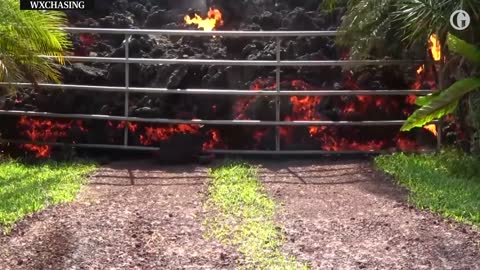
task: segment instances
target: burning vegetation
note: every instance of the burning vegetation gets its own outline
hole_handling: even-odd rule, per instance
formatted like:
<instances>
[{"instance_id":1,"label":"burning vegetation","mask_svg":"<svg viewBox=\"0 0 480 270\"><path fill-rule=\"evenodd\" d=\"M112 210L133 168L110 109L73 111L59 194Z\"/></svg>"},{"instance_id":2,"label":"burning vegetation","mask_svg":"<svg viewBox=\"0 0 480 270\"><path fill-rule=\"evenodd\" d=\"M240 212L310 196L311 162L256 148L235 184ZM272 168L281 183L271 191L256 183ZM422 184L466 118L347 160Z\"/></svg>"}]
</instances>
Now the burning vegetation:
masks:
<instances>
[{"instance_id":1,"label":"burning vegetation","mask_svg":"<svg viewBox=\"0 0 480 270\"><path fill-rule=\"evenodd\" d=\"M201 29L205 31L211 31L223 25L222 14L220 10L218 9L214 9L210 8L207 14L207 18L203 18L199 15L195 13L193 17L188 16L187 14L184 18L185 22L187 25L196 25L198 29Z\"/></svg>"}]
</instances>

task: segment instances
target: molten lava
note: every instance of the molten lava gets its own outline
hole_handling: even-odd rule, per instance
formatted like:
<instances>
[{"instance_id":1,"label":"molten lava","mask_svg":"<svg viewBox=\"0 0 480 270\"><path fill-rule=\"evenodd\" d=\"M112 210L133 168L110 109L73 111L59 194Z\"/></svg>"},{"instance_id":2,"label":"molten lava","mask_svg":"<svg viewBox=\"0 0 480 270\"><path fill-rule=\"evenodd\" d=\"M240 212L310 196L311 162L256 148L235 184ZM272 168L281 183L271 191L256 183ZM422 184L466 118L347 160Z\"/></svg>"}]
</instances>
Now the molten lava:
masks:
<instances>
[{"instance_id":1,"label":"molten lava","mask_svg":"<svg viewBox=\"0 0 480 270\"><path fill-rule=\"evenodd\" d=\"M72 130L77 130L83 133L88 131L84 126L83 121L79 120L64 121L56 120L39 120L23 116L20 119L17 125L20 131L20 135L27 138L32 141L43 142L58 142L58 139L67 138ZM26 144L22 147L36 154L36 157L49 157L51 153L51 145L36 145Z\"/></svg>"},{"instance_id":2,"label":"molten lava","mask_svg":"<svg viewBox=\"0 0 480 270\"><path fill-rule=\"evenodd\" d=\"M168 139L172 136L176 134L194 134L199 132L199 127L197 126L184 124L180 124L175 127L167 127L163 128L155 127L145 127L144 131L145 133L140 135L140 143L143 145L151 145L157 142L163 141Z\"/></svg>"},{"instance_id":3,"label":"molten lava","mask_svg":"<svg viewBox=\"0 0 480 270\"><path fill-rule=\"evenodd\" d=\"M197 25L198 30L199 29L203 29L205 31L211 31L218 27L223 25L222 14L220 10L210 8L207 15L207 18L203 18L199 15L195 13L193 18L192 18L188 15L187 14L184 18L186 24L189 25L193 24Z\"/></svg>"},{"instance_id":4,"label":"molten lava","mask_svg":"<svg viewBox=\"0 0 480 270\"><path fill-rule=\"evenodd\" d=\"M208 133L209 137L210 137L208 141L207 141L203 144L202 148L204 151L209 150L211 150L217 148L224 147L224 146L221 140L220 135L218 130L210 130Z\"/></svg>"},{"instance_id":5,"label":"molten lava","mask_svg":"<svg viewBox=\"0 0 480 270\"><path fill-rule=\"evenodd\" d=\"M440 42L437 35L433 34L432 34L429 39L429 49L431 52L432 56L435 61L440 61L441 59L441 47Z\"/></svg>"}]
</instances>

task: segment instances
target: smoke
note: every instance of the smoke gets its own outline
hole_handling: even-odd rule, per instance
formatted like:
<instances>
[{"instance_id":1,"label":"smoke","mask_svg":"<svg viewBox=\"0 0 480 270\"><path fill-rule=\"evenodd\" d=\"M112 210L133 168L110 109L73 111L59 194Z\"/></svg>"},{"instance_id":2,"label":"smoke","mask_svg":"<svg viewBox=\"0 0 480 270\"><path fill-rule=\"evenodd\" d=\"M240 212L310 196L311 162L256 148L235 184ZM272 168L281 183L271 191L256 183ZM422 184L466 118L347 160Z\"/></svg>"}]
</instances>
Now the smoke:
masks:
<instances>
[{"instance_id":1,"label":"smoke","mask_svg":"<svg viewBox=\"0 0 480 270\"><path fill-rule=\"evenodd\" d=\"M190 8L198 10L202 12L206 12L208 10L207 1L208 0L169 0L169 6L177 8L185 9L189 9Z\"/></svg>"}]
</instances>

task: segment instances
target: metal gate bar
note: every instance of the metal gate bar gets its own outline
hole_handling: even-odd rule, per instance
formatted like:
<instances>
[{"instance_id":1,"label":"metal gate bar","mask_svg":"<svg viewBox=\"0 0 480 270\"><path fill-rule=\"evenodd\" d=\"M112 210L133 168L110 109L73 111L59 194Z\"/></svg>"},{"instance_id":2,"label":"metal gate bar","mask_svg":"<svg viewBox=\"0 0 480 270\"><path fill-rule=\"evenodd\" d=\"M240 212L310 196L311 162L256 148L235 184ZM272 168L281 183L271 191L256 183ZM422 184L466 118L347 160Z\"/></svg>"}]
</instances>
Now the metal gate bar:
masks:
<instances>
[{"instance_id":1,"label":"metal gate bar","mask_svg":"<svg viewBox=\"0 0 480 270\"><path fill-rule=\"evenodd\" d=\"M297 121L275 121L253 120L208 120L194 119L190 120L182 119L143 118L137 117L116 116L106 115L84 114L66 114L42 112L28 111L0 110L0 115L23 116L37 117L56 118L86 119L95 120L125 121L130 122L144 122L162 124L182 124L205 125L228 125L251 126L396 126L405 124L405 120L387 120L365 121L327 121L313 120L305 121L301 120ZM434 120L432 123L436 123Z\"/></svg>"},{"instance_id":2,"label":"metal gate bar","mask_svg":"<svg viewBox=\"0 0 480 270\"><path fill-rule=\"evenodd\" d=\"M84 85L54 84L38 84L47 89L76 90L106 92L119 92L125 94L125 101L124 116L85 114L65 114L42 112L7 110L0 110L0 115L32 116L39 117L102 120L170 124L217 125L258 126L275 126L275 150L208 150L207 153L228 154L337 154L372 153L383 153L388 151L362 151L358 150L346 151L302 150L281 150L280 126L397 126L405 124L405 120L361 121L281 121L280 96L331 96L354 95L424 95L434 92L430 90L310 90L306 91L286 90L281 90L281 67L304 66L334 66L349 67L371 65L420 65L424 61L396 60L317 60L311 61L281 60L281 37L290 37L336 36L338 31L213 31L179 30L120 29L119 29L99 28L62 28L71 33L110 34L124 34L125 58L107 57L95 57L65 56L66 61L77 62L95 62L125 64L125 86L106 86ZM181 94L204 95L268 96L275 96L275 121L247 120L195 120L129 117L129 93ZM130 87L130 64L142 64L151 65L162 64L240 66L262 66L275 67L275 91L265 89L256 91L248 90L213 89L175 89L144 87ZM165 59L131 58L129 54L129 46L132 35L153 35L209 37L213 36L232 37L274 37L276 44L276 60L226 60L204 59ZM87 144L68 144L52 142L32 142L21 140L2 140L2 141L20 144L36 144L95 148L158 151L159 147L135 146L128 145L129 130L127 124L124 129L124 140L123 145ZM29 87L30 83L15 83L16 87ZM47 58L51 56L41 56Z\"/></svg>"},{"instance_id":3,"label":"metal gate bar","mask_svg":"<svg viewBox=\"0 0 480 270\"><path fill-rule=\"evenodd\" d=\"M396 96L414 95L418 96L423 95L427 95L434 92L433 90L304 90L281 90L277 92L270 90L242 90L220 89L194 89L190 88L186 89L172 89L164 88L142 87L105 86L85 85L63 84L49 84L41 83L37 85L46 89L64 90L67 91L72 90L76 90L102 92L118 92L162 94L175 94L198 95L219 95L254 96L340 96L374 95L385 96ZM33 85L29 83L15 83L14 85L18 87L30 87ZM7 85L7 83L0 83L0 85Z\"/></svg>"}]
</instances>

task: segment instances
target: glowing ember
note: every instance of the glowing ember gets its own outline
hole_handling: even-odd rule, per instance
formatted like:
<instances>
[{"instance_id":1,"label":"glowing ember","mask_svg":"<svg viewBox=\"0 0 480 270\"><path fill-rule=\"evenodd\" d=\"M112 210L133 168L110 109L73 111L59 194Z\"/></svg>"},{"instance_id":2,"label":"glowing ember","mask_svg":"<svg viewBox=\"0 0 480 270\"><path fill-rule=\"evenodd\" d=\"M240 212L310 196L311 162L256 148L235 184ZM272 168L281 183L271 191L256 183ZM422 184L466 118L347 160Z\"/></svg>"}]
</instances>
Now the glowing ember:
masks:
<instances>
[{"instance_id":1,"label":"glowing ember","mask_svg":"<svg viewBox=\"0 0 480 270\"><path fill-rule=\"evenodd\" d=\"M432 34L429 39L429 43L430 47L429 48L432 54L433 59L436 61L440 61L441 59L441 47L440 42L437 36L438 35Z\"/></svg>"},{"instance_id":2,"label":"glowing ember","mask_svg":"<svg viewBox=\"0 0 480 270\"><path fill-rule=\"evenodd\" d=\"M423 127L426 130L430 131L433 135L437 136L438 132L437 133L437 128L435 124L430 124Z\"/></svg>"},{"instance_id":3,"label":"glowing ember","mask_svg":"<svg viewBox=\"0 0 480 270\"><path fill-rule=\"evenodd\" d=\"M188 15L184 17L185 23L188 25L194 24L197 25L198 29L202 29L205 31L211 31L220 26L223 25L222 14L220 10L210 8L207 15L207 18L203 19L200 15L196 14L195 14L193 18L192 18Z\"/></svg>"}]
</instances>

